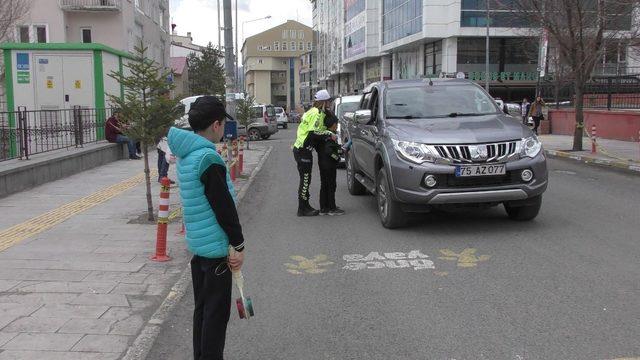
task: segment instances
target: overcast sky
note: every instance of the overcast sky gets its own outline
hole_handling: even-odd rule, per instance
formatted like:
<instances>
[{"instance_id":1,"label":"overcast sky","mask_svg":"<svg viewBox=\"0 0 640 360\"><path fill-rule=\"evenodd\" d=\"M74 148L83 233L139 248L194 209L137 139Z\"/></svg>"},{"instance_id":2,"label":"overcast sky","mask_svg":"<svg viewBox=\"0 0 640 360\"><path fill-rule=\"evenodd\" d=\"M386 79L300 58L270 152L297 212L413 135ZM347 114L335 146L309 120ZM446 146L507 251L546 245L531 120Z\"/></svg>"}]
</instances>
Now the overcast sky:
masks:
<instances>
[{"instance_id":1,"label":"overcast sky","mask_svg":"<svg viewBox=\"0 0 640 360\"><path fill-rule=\"evenodd\" d=\"M312 26L312 8L309 0L238 0L238 19L239 27L238 45L241 49L243 40L242 22L271 15L270 19L256 21L244 24L244 37L248 37L281 24L289 20L296 20L308 26ZM217 0L170 0L170 10L171 22L177 25L176 32L181 36L191 31L194 42L199 45L206 45L210 40L215 47L218 42L218 35L216 31L217 23ZM236 0L231 0L233 8ZM224 1L220 0L221 9ZM220 21L224 21L222 13ZM224 43L224 35L221 35L222 39ZM235 22L235 12L233 20Z\"/></svg>"}]
</instances>

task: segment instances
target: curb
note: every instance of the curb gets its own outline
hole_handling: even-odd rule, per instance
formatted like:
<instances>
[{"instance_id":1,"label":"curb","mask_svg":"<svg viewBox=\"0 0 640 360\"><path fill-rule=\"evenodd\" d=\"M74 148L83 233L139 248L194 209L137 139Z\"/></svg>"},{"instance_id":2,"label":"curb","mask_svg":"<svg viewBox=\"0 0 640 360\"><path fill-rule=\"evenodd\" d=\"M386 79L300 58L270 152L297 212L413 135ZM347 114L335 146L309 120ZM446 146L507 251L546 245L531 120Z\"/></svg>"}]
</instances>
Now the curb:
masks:
<instances>
[{"instance_id":1,"label":"curb","mask_svg":"<svg viewBox=\"0 0 640 360\"><path fill-rule=\"evenodd\" d=\"M573 154L569 152L554 150L545 150L545 153L550 157L557 158L561 158L573 160L582 163L590 164L598 166L607 167L623 170L635 174L640 174L640 164L632 162L628 162L616 160L609 160L597 158L589 156Z\"/></svg>"},{"instance_id":2,"label":"curb","mask_svg":"<svg viewBox=\"0 0 640 360\"><path fill-rule=\"evenodd\" d=\"M188 262L186 267L178 280L171 289L168 294L159 307L154 313L133 343L122 358L122 360L142 360L146 359L160 332L162 326L169 316L175 306L183 297L191 281L190 263ZM245 185L238 193L238 204L240 204L254 180L273 150L273 146L269 146L250 175L249 179Z\"/></svg>"}]
</instances>

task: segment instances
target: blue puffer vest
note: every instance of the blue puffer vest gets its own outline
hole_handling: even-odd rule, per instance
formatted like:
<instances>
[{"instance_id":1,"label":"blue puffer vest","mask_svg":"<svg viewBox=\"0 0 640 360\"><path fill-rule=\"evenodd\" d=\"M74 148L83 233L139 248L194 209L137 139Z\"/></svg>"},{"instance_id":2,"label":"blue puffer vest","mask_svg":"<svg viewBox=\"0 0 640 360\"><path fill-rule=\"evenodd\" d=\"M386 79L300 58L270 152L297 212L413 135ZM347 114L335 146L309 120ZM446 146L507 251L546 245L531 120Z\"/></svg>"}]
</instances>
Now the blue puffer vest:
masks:
<instances>
[{"instance_id":1,"label":"blue puffer vest","mask_svg":"<svg viewBox=\"0 0 640 360\"><path fill-rule=\"evenodd\" d=\"M192 132L175 128L171 128L168 135L168 145L174 155L178 158L177 165L177 173L183 209L183 215L186 232L186 241L188 249L196 255L209 258L227 257L229 240L227 235L219 224L215 215L204 193L204 186L200 178L207 168L213 164L225 165L223 159L217 152L214 144L203 137ZM227 184L232 197L236 201L235 189L227 171Z\"/></svg>"}]
</instances>

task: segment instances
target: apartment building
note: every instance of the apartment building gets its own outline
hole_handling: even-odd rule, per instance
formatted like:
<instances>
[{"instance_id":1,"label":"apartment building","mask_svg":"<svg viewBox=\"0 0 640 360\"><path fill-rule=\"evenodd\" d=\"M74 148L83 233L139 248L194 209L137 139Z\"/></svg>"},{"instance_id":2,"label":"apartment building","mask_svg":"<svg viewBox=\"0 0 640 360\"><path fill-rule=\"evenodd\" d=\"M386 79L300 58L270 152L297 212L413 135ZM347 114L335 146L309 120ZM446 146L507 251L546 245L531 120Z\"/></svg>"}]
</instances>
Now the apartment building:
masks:
<instances>
[{"instance_id":1,"label":"apartment building","mask_svg":"<svg viewBox=\"0 0 640 360\"><path fill-rule=\"evenodd\" d=\"M310 27L293 20L289 20L285 23L245 39L242 48L244 83L244 89L247 94L254 97L258 103L269 103L289 109L301 108L300 91L300 58L303 53L307 53L313 49L313 33Z\"/></svg>"},{"instance_id":2,"label":"apartment building","mask_svg":"<svg viewBox=\"0 0 640 360\"><path fill-rule=\"evenodd\" d=\"M163 66L169 67L169 49L170 45L169 28L169 0L33 0L29 14L15 27L14 41L25 43L100 43L120 51L133 52L136 45L142 41L148 49L147 56Z\"/></svg>"},{"instance_id":3,"label":"apartment building","mask_svg":"<svg viewBox=\"0 0 640 360\"><path fill-rule=\"evenodd\" d=\"M444 76L463 76L484 85L486 21L487 15L485 2L481 0L313 0L313 30L317 32L317 69L319 85L326 88L333 94L347 94L362 89L371 82L388 79L405 79ZM537 82L539 38L525 35L530 25L502 2L491 1L489 14L490 22L490 81L492 95L514 100L532 94ZM637 60L631 55L626 45L615 42L605 46L602 63L597 66L596 72L604 74L622 74L637 70ZM620 19L627 27L631 27L631 11L628 18Z\"/></svg>"}]
</instances>

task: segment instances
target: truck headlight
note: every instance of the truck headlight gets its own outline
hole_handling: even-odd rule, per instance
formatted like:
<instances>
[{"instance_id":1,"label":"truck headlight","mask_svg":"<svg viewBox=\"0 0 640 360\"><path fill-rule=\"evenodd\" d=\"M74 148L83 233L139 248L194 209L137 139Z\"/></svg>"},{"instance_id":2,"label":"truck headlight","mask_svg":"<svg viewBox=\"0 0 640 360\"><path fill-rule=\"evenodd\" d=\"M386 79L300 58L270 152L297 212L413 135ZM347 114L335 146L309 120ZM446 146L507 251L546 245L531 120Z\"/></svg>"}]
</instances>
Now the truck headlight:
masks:
<instances>
[{"instance_id":1,"label":"truck headlight","mask_svg":"<svg viewBox=\"0 0 640 360\"><path fill-rule=\"evenodd\" d=\"M402 141L391 139L395 150L397 154L401 157L406 160L417 164L421 164L425 162L435 162L436 159L432 152L423 144L412 142Z\"/></svg>"},{"instance_id":2,"label":"truck headlight","mask_svg":"<svg viewBox=\"0 0 640 360\"><path fill-rule=\"evenodd\" d=\"M542 145L535 135L531 137L525 138L522 141L521 156L525 156L528 157L533 158L538 155L542 148Z\"/></svg>"}]
</instances>

